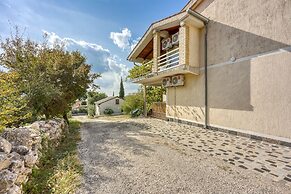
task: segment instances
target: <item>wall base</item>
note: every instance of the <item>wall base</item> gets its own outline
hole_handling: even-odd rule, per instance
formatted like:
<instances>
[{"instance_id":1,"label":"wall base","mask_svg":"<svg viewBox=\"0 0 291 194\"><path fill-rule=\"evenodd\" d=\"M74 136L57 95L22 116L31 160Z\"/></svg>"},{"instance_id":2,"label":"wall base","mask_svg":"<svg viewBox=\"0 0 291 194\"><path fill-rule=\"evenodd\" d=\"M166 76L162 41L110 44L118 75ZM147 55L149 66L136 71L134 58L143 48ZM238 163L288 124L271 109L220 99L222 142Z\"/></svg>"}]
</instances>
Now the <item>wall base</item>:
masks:
<instances>
[{"instance_id":1,"label":"wall base","mask_svg":"<svg viewBox=\"0 0 291 194\"><path fill-rule=\"evenodd\" d=\"M207 129L215 131L218 131L231 134L231 135L235 135L245 137L259 141L263 141L280 145L291 147L291 139L287 138L280 137L271 135L263 134L251 131L238 129L230 128L214 125L208 125ZM180 123L203 128L206 127L201 123L200 123L193 121L186 120L175 118L167 117L167 121Z\"/></svg>"}]
</instances>

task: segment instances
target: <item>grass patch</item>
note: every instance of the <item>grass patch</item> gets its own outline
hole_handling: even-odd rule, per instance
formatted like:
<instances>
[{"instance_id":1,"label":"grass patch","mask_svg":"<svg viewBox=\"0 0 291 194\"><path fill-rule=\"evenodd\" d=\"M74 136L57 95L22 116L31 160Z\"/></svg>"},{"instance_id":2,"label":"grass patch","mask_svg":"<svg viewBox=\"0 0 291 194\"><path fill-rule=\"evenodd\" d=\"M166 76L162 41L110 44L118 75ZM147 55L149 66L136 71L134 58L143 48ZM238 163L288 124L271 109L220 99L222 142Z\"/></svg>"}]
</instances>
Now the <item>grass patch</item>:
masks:
<instances>
[{"instance_id":1,"label":"grass patch","mask_svg":"<svg viewBox=\"0 0 291 194\"><path fill-rule=\"evenodd\" d=\"M72 120L71 119L69 127L69 133L64 136L61 141L59 145L55 147L53 142L48 142L48 146L42 154L38 167L33 169L32 174L28 182L22 186L25 193L33 194L50 193L65 194L70 193L74 193L80 184L80 178L82 174L82 167L79 160L77 150L77 143L81 140L79 130L80 126L80 122Z\"/></svg>"}]
</instances>

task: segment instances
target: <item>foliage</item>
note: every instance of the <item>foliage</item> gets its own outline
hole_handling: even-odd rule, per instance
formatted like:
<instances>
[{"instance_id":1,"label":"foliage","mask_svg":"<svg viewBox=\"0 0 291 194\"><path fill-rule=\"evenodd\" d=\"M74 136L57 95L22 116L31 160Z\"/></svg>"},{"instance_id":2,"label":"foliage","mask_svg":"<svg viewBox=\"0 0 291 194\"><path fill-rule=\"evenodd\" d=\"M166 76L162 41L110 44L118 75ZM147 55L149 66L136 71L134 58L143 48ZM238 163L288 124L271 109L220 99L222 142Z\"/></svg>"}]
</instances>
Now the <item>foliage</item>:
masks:
<instances>
[{"instance_id":1,"label":"foliage","mask_svg":"<svg viewBox=\"0 0 291 194\"><path fill-rule=\"evenodd\" d=\"M92 82L101 75L97 74L91 74L90 72L91 66L87 64L84 56L79 51L66 52L64 45L57 43L53 45L48 45L47 37L45 35L43 42L39 43L33 41L29 39L25 39L19 35L18 29L16 27L16 33L9 38L0 42L0 46L3 51L0 57L0 63L12 73L18 74L18 76L14 83L21 89L21 96L24 96L27 101L27 106L31 109L31 113L35 116L40 116L44 115L48 118L63 115L66 119L66 113L70 111L72 106L76 100L83 97L90 85L96 87Z\"/></svg>"},{"instance_id":2,"label":"foliage","mask_svg":"<svg viewBox=\"0 0 291 194\"><path fill-rule=\"evenodd\" d=\"M0 132L3 128L8 127L10 127L17 126L28 119L32 118L30 112L27 108L27 103L28 103L25 97L22 93L15 81L16 80L18 79L18 74L14 72L0 72L0 127Z\"/></svg>"},{"instance_id":3,"label":"foliage","mask_svg":"<svg viewBox=\"0 0 291 194\"><path fill-rule=\"evenodd\" d=\"M34 168L31 176L28 182L25 184L23 186L24 193L34 194L49 193L57 193L59 194L74 193L80 184L80 178L83 170L78 157L77 144L80 140L79 127L80 129L80 123L76 121L70 121L70 131L67 136L63 138L60 144L56 148L54 143L50 142L48 147L46 151L42 154L38 168Z\"/></svg>"},{"instance_id":4,"label":"foliage","mask_svg":"<svg viewBox=\"0 0 291 194\"><path fill-rule=\"evenodd\" d=\"M95 108L95 102L96 102L107 97L108 96L104 93L102 93L94 91L89 91L87 94L88 111L88 115L92 117L94 116L96 111Z\"/></svg>"},{"instance_id":5,"label":"foliage","mask_svg":"<svg viewBox=\"0 0 291 194\"><path fill-rule=\"evenodd\" d=\"M123 102L122 107L123 111L127 114L129 114L134 110L138 109L142 111L143 109L143 102L144 104L142 92L139 91L138 93L134 94L128 95L125 97L125 101Z\"/></svg>"},{"instance_id":6,"label":"foliage","mask_svg":"<svg viewBox=\"0 0 291 194\"><path fill-rule=\"evenodd\" d=\"M89 106L88 104L87 112L88 116L93 117L95 116L96 108L94 104L90 104Z\"/></svg>"},{"instance_id":7,"label":"foliage","mask_svg":"<svg viewBox=\"0 0 291 194\"><path fill-rule=\"evenodd\" d=\"M88 105L90 104L94 104L94 103L107 97L108 96L104 93L92 91L89 91L87 94Z\"/></svg>"},{"instance_id":8,"label":"foliage","mask_svg":"<svg viewBox=\"0 0 291 194\"><path fill-rule=\"evenodd\" d=\"M149 111L150 106L155 102L162 102L163 100L163 94L165 93L165 89L164 87L154 86L147 86L146 91L147 108Z\"/></svg>"},{"instance_id":9,"label":"foliage","mask_svg":"<svg viewBox=\"0 0 291 194\"><path fill-rule=\"evenodd\" d=\"M81 104L82 105L87 105L87 102L86 101L82 101Z\"/></svg>"},{"instance_id":10,"label":"foliage","mask_svg":"<svg viewBox=\"0 0 291 194\"><path fill-rule=\"evenodd\" d=\"M120 86L119 97L123 99L124 99L125 92L124 89L123 80L121 77Z\"/></svg>"},{"instance_id":11,"label":"foliage","mask_svg":"<svg viewBox=\"0 0 291 194\"><path fill-rule=\"evenodd\" d=\"M162 102L162 98L164 93L165 93L165 88L157 86L147 86L146 91L147 109L149 109L153 102ZM139 77L148 73L152 70L152 65L147 65L143 64L140 66L135 65L129 72L128 78L133 79ZM139 93L143 93L142 92L142 87L139 91ZM142 94L138 94L140 95Z\"/></svg>"},{"instance_id":12,"label":"foliage","mask_svg":"<svg viewBox=\"0 0 291 194\"><path fill-rule=\"evenodd\" d=\"M104 111L104 114L107 115L112 115L114 112L112 109L108 108L107 107Z\"/></svg>"},{"instance_id":13,"label":"foliage","mask_svg":"<svg viewBox=\"0 0 291 194\"><path fill-rule=\"evenodd\" d=\"M152 69L152 65L145 65L143 64L139 66L135 65L131 70L130 68L128 78L132 79L137 78L146 74L150 72L151 72Z\"/></svg>"}]
</instances>

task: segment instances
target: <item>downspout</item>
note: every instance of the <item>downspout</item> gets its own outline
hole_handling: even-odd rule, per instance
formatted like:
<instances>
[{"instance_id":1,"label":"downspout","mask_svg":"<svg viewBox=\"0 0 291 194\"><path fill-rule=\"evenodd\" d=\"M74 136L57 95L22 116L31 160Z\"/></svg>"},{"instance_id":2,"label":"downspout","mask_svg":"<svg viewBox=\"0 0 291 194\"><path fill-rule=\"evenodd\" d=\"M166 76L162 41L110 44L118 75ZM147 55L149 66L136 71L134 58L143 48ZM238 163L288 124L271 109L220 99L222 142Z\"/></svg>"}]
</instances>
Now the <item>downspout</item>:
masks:
<instances>
[{"instance_id":1,"label":"downspout","mask_svg":"<svg viewBox=\"0 0 291 194\"><path fill-rule=\"evenodd\" d=\"M197 12L190 9L189 10L188 8L187 13L190 14L204 23L205 27L205 34L204 39L205 37L204 44L204 50L205 54L204 59L204 64L205 80L204 78L205 84L205 119L204 128L208 128L209 111L208 110L208 58L208 51L207 47L208 37L207 39L208 33L208 27L209 19Z\"/></svg>"},{"instance_id":2,"label":"downspout","mask_svg":"<svg viewBox=\"0 0 291 194\"><path fill-rule=\"evenodd\" d=\"M207 56L208 58L207 43L208 27L208 23L209 22L205 23L205 44L204 42L205 46L204 44L205 52L204 66L205 76L205 126L204 126L207 130L208 126L208 120L209 116L208 105L208 63Z\"/></svg>"}]
</instances>

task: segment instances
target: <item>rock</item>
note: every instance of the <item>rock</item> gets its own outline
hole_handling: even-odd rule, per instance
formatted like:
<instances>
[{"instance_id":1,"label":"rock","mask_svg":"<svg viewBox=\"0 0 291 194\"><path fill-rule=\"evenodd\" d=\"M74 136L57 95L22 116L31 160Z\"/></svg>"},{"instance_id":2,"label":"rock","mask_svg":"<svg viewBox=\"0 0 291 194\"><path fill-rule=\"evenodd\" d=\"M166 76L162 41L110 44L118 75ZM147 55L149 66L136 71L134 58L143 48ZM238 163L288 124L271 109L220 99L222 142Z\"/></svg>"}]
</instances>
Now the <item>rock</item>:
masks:
<instances>
[{"instance_id":1,"label":"rock","mask_svg":"<svg viewBox=\"0 0 291 194\"><path fill-rule=\"evenodd\" d=\"M17 175L15 173L8 171L10 170L5 169L5 170L0 171L0 193L4 193L4 192L8 191L9 188L13 187L13 185L17 178Z\"/></svg>"},{"instance_id":2,"label":"rock","mask_svg":"<svg viewBox=\"0 0 291 194\"><path fill-rule=\"evenodd\" d=\"M38 155L37 152L33 151L28 151L30 152L26 155L24 157L25 166L28 167L33 167L36 163L38 159Z\"/></svg>"},{"instance_id":3,"label":"rock","mask_svg":"<svg viewBox=\"0 0 291 194\"><path fill-rule=\"evenodd\" d=\"M43 126L45 125L45 121L37 121L30 125L31 128L36 130L39 131L40 131Z\"/></svg>"},{"instance_id":4,"label":"rock","mask_svg":"<svg viewBox=\"0 0 291 194\"><path fill-rule=\"evenodd\" d=\"M22 184L27 182L28 180L28 176L24 174L20 174L19 176L18 174L17 180L16 178L15 184L21 186Z\"/></svg>"},{"instance_id":5,"label":"rock","mask_svg":"<svg viewBox=\"0 0 291 194\"><path fill-rule=\"evenodd\" d=\"M0 152L10 153L11 152L12 146L7 140L1 137L0 138Z\"/></svg>"},{"instance_id":6,"label":"rock","mask_svg":"<svg viewBox=\"0 0 291 194\"><path fill-rule=\"evenodd\" d=\"M36 130L32 129L28 127L21 127L23 128L7 129L5 130L1 136L11 143L14 146L21 146L19 145L25 146L30 149L31 149L33 144L37 144L40 143L40 132Z\"/></svg>"},{"instance_id":7,"label":"rock","mask_svg":"<svg viewBox=\"0 0 291 194\"><path fill-rule=\"evenodd\" d=\"M6 153L2 152L0 152L0 171L9 167L11 163L10 157L9 159L8 156Z\"/></svg>"},{"instance_id":8,"label":"rock","mask_svg":"<svg viewBox=\"0 0 291 194\"><path fill-rule=\"evenodd\" d=\"M7 193L8 194L21 194L22 192L20 187L16 185L14 185L10 188L9 189Z\"/></svg>"},{"instance_id":9,"label":"rock","mask_svg":"<svg viewBox=\"0 0 291 194\"><path fill-rule=\"evenodd\" d=\"M9 154L9 158L12 160L21 160L21 155L16 152L13 152Z\"/></svg>"},{"instance_id":10,"label":"rock","mask_svg":"<svg viewBox=\"0 0 291 194\"><path fill-rule=\"evenodd\" d=\"M21 155L26 155L29 151L29 149L25 146L19 145L21 146L13 146L12 151L16 152Z\"/></svg>"},{"instance_id":11,"label":"rock","mask_svg":"<svg viewBox=\"0 0 291 194\"><path fill-rule=\"evenodd\" d=\"M23 173L25 171L24 162L22 159L18 160L19 159L15 159L10 161L12 162L11 163L9 167L9 170L12 172L19 174Z\"/></svg>"}]
</instances>

